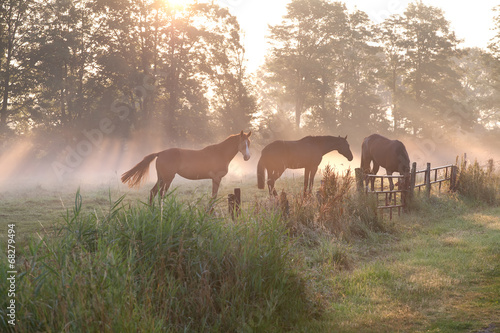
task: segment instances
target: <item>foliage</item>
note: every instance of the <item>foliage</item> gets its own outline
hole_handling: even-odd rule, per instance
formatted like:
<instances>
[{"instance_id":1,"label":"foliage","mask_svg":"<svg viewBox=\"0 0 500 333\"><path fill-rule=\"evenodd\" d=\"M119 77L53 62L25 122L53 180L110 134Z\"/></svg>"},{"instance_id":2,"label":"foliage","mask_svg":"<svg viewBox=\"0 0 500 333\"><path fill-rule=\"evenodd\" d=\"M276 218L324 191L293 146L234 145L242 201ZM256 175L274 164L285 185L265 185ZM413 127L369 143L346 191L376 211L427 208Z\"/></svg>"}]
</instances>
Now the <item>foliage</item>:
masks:
<instances>
[{"instance_id":1,"label":"foliage","mask_svg":"<svg viewBox=\"0 0 500 333\"><path fill-rule=\"evenodd\" d=\"M467 332L498 327L500 276L500 207L488 207L460 196L446 194L429 198L415 210L398 218L390 229L370 228L367 237L359 233L352 238L337 237L319 224L312 225L294 234L287 219L268 206L258 211L243 207L241 218L233 222L205 212L199 202L192 203L193 191L184 192L187 205L170 195L160 204L151 206L121 198L114 202L105 197L106 190L100 189L89 195L75 197L73 210L68 211L62 225L41 232L39 223L33 222L33 205L26 205L26 199L45 207L67 200L68 194L35 188L1 193L11 205L2 204L2 213L13 219L22 216L29 222L18 223L16 246L18 275L16 282L16 327L7 326L5 319L8 297L0 298L0 326L3 331L153 331L194 331L213 332L228 331L305 332L440 331ZM371 212L364 198L346 195L344 212L352 204L355 209ZM340 193L333 188L342 188L343 176L332 171L328 193ZM8 268L5 253L0 253L0 279L6 281ZM7 295L8 283L0 283L0 294ZM485 171L495 173L492 160ZM307 203L313 205L315 201L310 195ZM30 233L36 236L29 241L25 240ZM43 215L44 222L52 218Z\"/></svg>"},{"instance_id":2,"label":"foliage","mask_svg":"<svg viewBox=\"0 0 500 333\"><path fill-rule=\"evenodd\" d=\"M297 129L301 127L303 115L308 115L303 123L311 129L322 131L341 125L349 125L360 126L359 118L372 117L368 125L377 124L380 111L374 88L375 78L373 68L379 64L374 56L378 49L370 43L373 39L373 30L367 15L360 11L349 13L343 3L320 0L295 0L287 6L288 13L284 16L282 23L272 27L270 37L272 48L266 66L268 83L274 86L274 95L280 104L289 103L293 106L295 125Z\"/></svg>"},{"instance_id":3,"label":"foliage","mask_svg":"<svg viewBox=\"0 0 500 333\"><path fill-rule=\"evenodd\" d=\"M394 115L394 130L410 130L413 134L430 129L436 126L441 127L448 124L449 120L459 107L456 100L463 93L457 70L452 60L460 54L457 49L458 41L453 31L450 31L449 22L445 19L443 11L438 8L418 2L409 4L403 15L394 15L382 23L382 38L388 66L384 76L391 93L392 114Z\"/></svg>"},{"instance_id":4,"label":"foliage","mask_svg":"<svg viewBox=\"0 0 500 333\"><path fill-rule=\"evenodd\" d=\"M30 131L65 130L93 126L105 117L112 119L120 131L114 132L128 135L132 128L145 128L161 131L171 140L203 141L210 135L206 124L210 120L228 134L248 127L255 105L243 64L244 49L240 42L240 29L235 17L228 10L213 3L189 3L182 7L151 0L120 2L82 0L76 1L51 0L44 2L36 1L24 2L8 1L13 10L5 9L7 13L24 11L20 20L15 16L8 22L16 25L17 32L9 28L9 38L15 38L14 52L8 52L8 60L0 62L7 75L2 77L4 90L1 125ZM6 110L6 98L12 101L25 101L20 109ZM25 87L15 91L12 87ZM234 120L226 115L230 112ZM216 117L208 117L212 112Z\"/></svg>"},{"instance_id":5,"label":"foliage","mask_svg":"<svg viewBox=\"0 0 500 333\"><path fill-rule=\"evenodd\" d=\"M156 205L125 208L120 199L110 205L109 212L84 214L82 210L81 195L77 193L73 212L68 211L64 224L56 229L55 235L46 234L42 239L32 239L22 261L23 271L16 283L17 321L15 329L19 331L102 331L107 332L126 331L176 331L225 332L241 330L280 331L290 329L298 319L307 317L314 311L305 294L304 286L287 259L291 243L277 217L271 215L249 218L245 224L229 224L194 206L186 206L178 203L172 195ZM2 259L2 272L6 271L5 263Z\"/></svg>"},{"instance_id":6,"label":"foliage","mask_svg":"<svg viewBox=\"0 0 500 333\"><path fill-rule=\"evenodd\" d=\"M490 205L496 205L500 204L500 175L494 170L494 163L492 159L489 160L487 168L481 167L476 159L473 164L468 162L462 158L460 164L458 162L458 156L457 158L458 173L456 189L458 193L464 196L480 203L484 203Z\"/></svg>"},{"instance_id":7,"label":"foliage","mask_svg":"<svg viewBox=\"0 0 500 333\"><path fill-rule=\"evenodd\" d=\"M283 214L292 235L303 235L307 238L311 233L322 232L342 240L349 241L361 238L368 238L374 233L383 232L387 229L383 221L377 214L376 202L370 197L356 193L353 188L354 180L349 169L343 174L336 171L328 165L323 172L322 184L315 197L311 195L293 195L286 200L288 214ZM283 207L281 198L279 206Z\"/></svg>"}]
</instances>

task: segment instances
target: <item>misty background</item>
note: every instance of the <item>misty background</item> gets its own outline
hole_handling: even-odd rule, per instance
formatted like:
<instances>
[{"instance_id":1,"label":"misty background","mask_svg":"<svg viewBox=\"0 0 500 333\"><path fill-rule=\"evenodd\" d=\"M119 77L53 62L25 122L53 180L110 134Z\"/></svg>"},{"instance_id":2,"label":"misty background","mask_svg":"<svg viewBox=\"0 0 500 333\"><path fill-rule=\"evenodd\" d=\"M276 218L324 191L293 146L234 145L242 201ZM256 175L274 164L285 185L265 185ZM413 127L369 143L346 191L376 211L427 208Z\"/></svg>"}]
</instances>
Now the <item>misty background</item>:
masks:
<instances>
[{"instance_id":1,"label":"misty background","mask_svg":"<svg viewBox=\"0 0 500 333\"><path fill-rule=\"evenodd\" d=\"M422 168L424 163L443 164L454 163L456 156L465 153L483 163L490 158L497 159L500 148L500 17L496 7L491 25L494 35L487 48L466 48L456 36L443 10L417 1L409 3L404 11L375 22L363 11L346 7L345 3L322 0L294 0L289 3L280 22L268 27L267 34L268 51L263 66L250 70L243 41L244 31L230 9L235 1L89 0L8 0L0 3L0 185L21 180L62 183L72 179L86 180L118 177L148 154L172 147L201 148L221 141L231 134L252 130L252 159L245 163L239 154L231 164L228 176L254 175L261 148L276 139L297 139L307 135L347 135L355 158L350 164L336 153L327 154L324 163L335 164L339 169L359 167L360 146L364 137L376 132L404 142L412 160Z\"/></svg>"}]
</instances>

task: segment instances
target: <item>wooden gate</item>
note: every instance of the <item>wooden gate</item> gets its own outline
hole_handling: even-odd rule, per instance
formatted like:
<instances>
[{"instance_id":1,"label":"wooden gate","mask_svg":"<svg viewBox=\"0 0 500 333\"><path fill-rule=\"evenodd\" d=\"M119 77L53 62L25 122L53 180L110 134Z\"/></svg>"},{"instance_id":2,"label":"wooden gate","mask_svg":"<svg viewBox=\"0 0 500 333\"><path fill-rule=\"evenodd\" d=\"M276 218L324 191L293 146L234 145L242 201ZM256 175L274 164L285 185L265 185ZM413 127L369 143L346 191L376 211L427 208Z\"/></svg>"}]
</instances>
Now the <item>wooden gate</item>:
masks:
<instances>
[{"instance_id":1,"label":"wooden gate","mask_svg":"<svg viewBox=\"0 0 500 333\"><path fill-rule=\"evenodd\" d=\"M407 211L408 203L412 198L417 187L419 191L424 187L427 196L430 196L432 185L437 185L440 193L444 182L449 181L449 191L455 191L457 172L457 166L453 165L448 165L432 168L430 163L427 163L426 169L416 171L417 163L413 162L411 170L409 174L405 175L390 176L386 175L365 175L361 168L356 168L355 171L357 188L358 192L370 194L376 196L378 210L383 211L388 209L391 220L393 215L393 210L397 209L399 216L402 210ZM391 191L389 187L389 179L391 179L395 185L395 189ZM365 186L364 181L367 180L370 186Z\"/></svg>"}]
</instances>

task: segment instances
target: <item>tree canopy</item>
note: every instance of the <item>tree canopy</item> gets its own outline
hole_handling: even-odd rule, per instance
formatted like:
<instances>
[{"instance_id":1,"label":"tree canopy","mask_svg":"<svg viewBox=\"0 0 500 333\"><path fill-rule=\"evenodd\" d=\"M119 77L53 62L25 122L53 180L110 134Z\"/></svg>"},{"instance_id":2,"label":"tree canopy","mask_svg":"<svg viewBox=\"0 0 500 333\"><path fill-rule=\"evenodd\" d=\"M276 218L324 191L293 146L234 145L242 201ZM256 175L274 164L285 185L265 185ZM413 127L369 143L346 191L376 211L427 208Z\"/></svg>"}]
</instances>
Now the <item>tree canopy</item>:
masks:
<instances>
[{"instance_id":1,"label":"tree canopy","mask_svg":"<svg viewBox=\"0 0 500 333\"><path fill-rule=\"evenodd\" d=\"M8 138L49 134L49 138L67 138L69 133L97 126L104 119L111 119L116 130L111 134L126 138L137 132L159 135L168 143L213 141L212 135L224 136L254 126L264 135L279 123L307 133L398 132L418 136L428 135L432 131L452 132L458 130L496 134L500 120L498 103L500 84L500 15L491 23L497 32L488 49L462 49L442 9L417 1L409 4L404 13L391 16L379 24L373 23L365 12L358 10L349 11L344 3L325 0L292 0L280 23L269 27L270 50L263 67L253 76L246 68L245 51L237 18L227 9L211 1L192 1L180 7L158 0L6 0L0 4L0 135L5 143Z\"/></svg>"}]
</instances>

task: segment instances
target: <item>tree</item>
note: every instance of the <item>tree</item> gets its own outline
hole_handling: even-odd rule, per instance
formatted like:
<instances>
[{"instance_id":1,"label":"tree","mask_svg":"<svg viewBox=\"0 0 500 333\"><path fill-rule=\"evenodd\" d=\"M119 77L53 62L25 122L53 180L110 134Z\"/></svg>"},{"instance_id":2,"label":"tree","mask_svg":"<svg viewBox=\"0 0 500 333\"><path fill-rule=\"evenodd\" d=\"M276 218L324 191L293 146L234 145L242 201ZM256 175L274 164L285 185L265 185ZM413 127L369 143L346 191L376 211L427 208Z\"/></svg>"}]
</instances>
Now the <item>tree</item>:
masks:
<instances>
[{"instance_id":1,"label":"tree","mask_svg":"<svg viewBox=\"0 0 500 333\"><path fill-rule=\"evenodd\" d=\"M454 57L460 56L457 47L459 42L449 27L449 23L444 17L442 10L432 6L427 6L420 2L410 3L404 14L394 16L384 22L383 27L383 39L391 70L387 78L392 94L396 127L402 127L416 134L425 129L433 129L435 123L442 128L446 123L446 118L455 109L460 107L454 101L457 96L463 93L458 72L453 62Z\"/></svg>"},{"instance_id":2,"label":"tree","mask_svg":"<svg viewBox=\"0 0 500 333\"><path fill-rule=\"evenodd\" d=\"M268 80L279 85L277 93L285 97L287 101L293 103L294 107L295 124L297 129L301 127L301 116L311 105L315 104L313 100L317 95L319 86L318 75L325 68L321 68L320 51L331 51L330 43L334 37L328 35L329 25L328 15L336 10L332 7L344 7L339 4L332 4L324 0L294 0L287 7L287 13L284 17L282 23L270 28L270 39L272 46L271 53L266 64L268 75Z\"/></svg>"},{"instance_id":3,"label":"tree","mask_svg":"<svg viewBox=\"0 0 500 333\"><path fill-rule=\"evenodd\" d=\"M0 91L1 95L0 114L0 132L7 130L8 117L19 110L19 105L14 102L16 96L12 96L19 88L19 84L22 80L20 70L16 64L15 60L22 58L18 54L20 46L19 32L24 23L24 19L29 13L30 6L33 1L13 0L8 0L0 2Z\"/></svg>"},{"instance_id":4,"label":"tree","mask_svg":"<svg viewBox=\"0 0 500 333\"><path fill-rule=\"evenodd\" d=\"M384 130L388 127L385 118L385 111L381 106L381 102L377 91L380 85L379 70L382 66L379 47L374 45L377 30L371 23L366 13L359 11L347 14L347 29L348 34L344 37L343 42L335 51L340 74L337 80L340 85L339 112L340 124L360 132L368 132Z\"/></svg>"},{"instance_id":5,"label":"tree","mask_svg":"<svg viewBox=\"0 0 500 333\"><path fill-rule=\"evenodd\" d=\"M500 101L500 20L500 6L497 6L493 9L496 14L494 18L494 29L496 32L494 37L490 41L488 48L490 52L483 52L481 58L483 61L480 63L485 65L486 72L481 71L482 77L486 79L487 87L483 87L481 98L482 104L481 113L481 122L485 127L500 129L500 111L498 106Z\"/></svg>"},{"instance_id":6,"label":"tree","mask_svg":"<svg viewBox=\"0 0 500 333\"><path fill-rule=\"evenodd\" d=\"M323 132L330 132L340 126L369 129L373 123L378 128L383 117L376 91L378 87L377 66L381 65L377 55L379 48L373 45L375 38L371 23L366 13L360 11L348 12L344 4L337 2L333 3L323 0L295 0L289 4L287 13L282 23L271 28L271 40L273 47L266 65L268 81L275 84L277 98L286 99L294 105L295 123L298 129L302 121L308 128ZM306 114L304 121L300 119Z\"/></svg>"}]
</instances>

